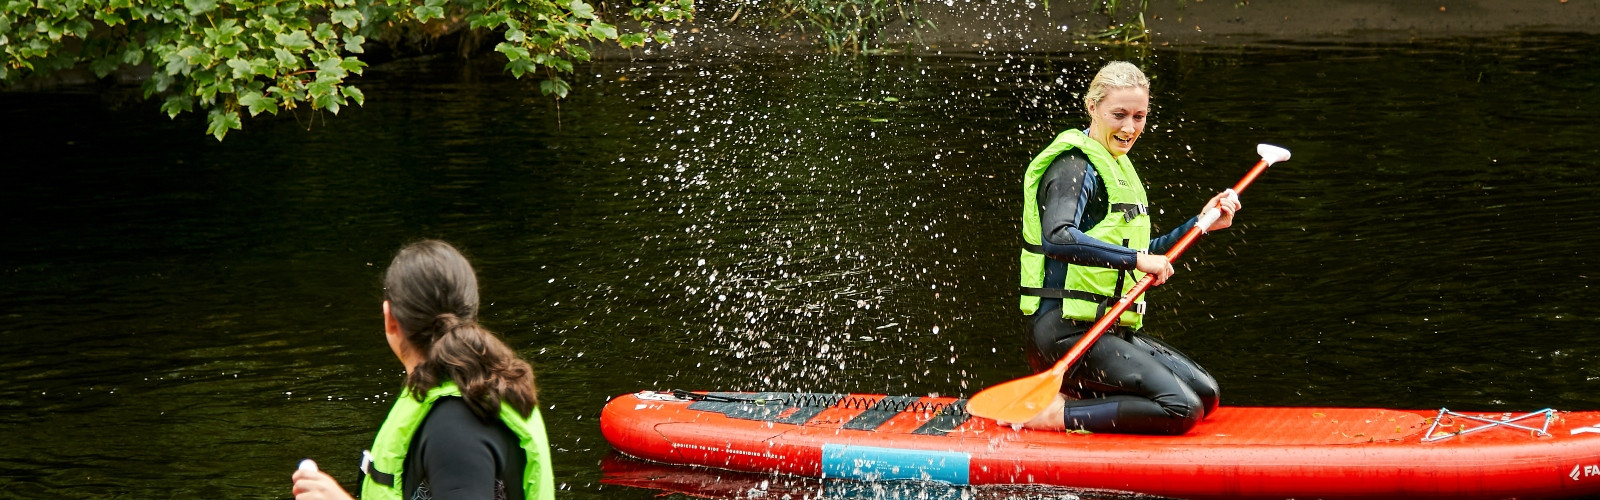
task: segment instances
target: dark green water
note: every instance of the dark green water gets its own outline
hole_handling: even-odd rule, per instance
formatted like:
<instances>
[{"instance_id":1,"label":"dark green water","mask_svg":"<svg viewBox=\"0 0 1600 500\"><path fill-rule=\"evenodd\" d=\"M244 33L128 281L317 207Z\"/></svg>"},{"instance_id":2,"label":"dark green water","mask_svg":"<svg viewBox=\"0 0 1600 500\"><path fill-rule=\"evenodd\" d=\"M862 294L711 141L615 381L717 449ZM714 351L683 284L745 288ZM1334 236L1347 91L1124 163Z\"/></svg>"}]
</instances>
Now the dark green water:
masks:
<instances>
[{"instance_id":1,"label":"dark green water","mask_svg":"<svg viewBox=\"0 0 1600 500\"><path fill-rule=\"evenodd\" d=\"M487 324L535 363L564 498L652 498L656 492L600 484L600 460L610 452L596 421L607 397L644 388L965 394L1025 374L1014 294L1020 168L1057 131L1086 124L1074 93L1111 53L1086 50L1070 54L975 54L842 60L750 57L693 62L610 62L585 67L559 111L529 82L512 81L493 64L411 63L373 68L361 84L369 103L334 116L256 118L218 144L194 116L169 121L148 105L115 106L94 93L0 94L5 151L0 256L0 434L0 498L285 498L295 462L309 456L348 481L399 385L401 371L380 335L378 275L400 244L428 236L455 242L479 267ZM1542 36L1362 47L1308 45L1154 52L1144 64L1156 81L1152 125L1133 153L1166 228L1178 223L1251 166L1256 142L1279 143L1295 153L1250 187L1236 228L1210 236L1185 256L1172 283L1157 289L1151 329L1208 367L1223 385L1224 404L1531 410L1600 408L1600 307L1595 301L1600 185L1592 180L1600 145L1600 38Z\"/></svg>"}]
</instances>

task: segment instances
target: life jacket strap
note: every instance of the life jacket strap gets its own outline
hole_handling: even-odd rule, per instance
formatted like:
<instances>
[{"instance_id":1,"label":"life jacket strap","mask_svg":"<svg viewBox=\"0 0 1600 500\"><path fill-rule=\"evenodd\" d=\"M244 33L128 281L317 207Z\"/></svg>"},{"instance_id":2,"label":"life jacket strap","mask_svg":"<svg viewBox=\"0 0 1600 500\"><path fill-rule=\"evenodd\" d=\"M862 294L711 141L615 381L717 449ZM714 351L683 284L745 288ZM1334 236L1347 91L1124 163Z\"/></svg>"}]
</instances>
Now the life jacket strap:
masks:
<instances>
[{"instance_id":1,"label":"life jacket strap","mask_svg":"<svg viewBox=\"0 0 1600 500\"><path fill-rule=\"evenodd\" d=\"M362 451L362 460L359 468L362 473L368 477L372 478L375 482L384 486L394 487L394 475L377 470L373 464L374 460L369 450Z\"/></svg>"},{"instance_id":2,"label":"life jacket strap","mask_svg":"<svg viewBox=\"0 0 1600 500\"><path fill-rule=\"evenodd\" d=\"M1103 308L1115 303L1121 298L1102 295L1080 290L1072 290L1056 288L1021 287L1021 294L1043 298L1080 300L1100 304ZM1145 314L1147 304L1143 302L1136 302L1130 306L1128 310L1140 314Z\"/></svg>"}]
</instances>

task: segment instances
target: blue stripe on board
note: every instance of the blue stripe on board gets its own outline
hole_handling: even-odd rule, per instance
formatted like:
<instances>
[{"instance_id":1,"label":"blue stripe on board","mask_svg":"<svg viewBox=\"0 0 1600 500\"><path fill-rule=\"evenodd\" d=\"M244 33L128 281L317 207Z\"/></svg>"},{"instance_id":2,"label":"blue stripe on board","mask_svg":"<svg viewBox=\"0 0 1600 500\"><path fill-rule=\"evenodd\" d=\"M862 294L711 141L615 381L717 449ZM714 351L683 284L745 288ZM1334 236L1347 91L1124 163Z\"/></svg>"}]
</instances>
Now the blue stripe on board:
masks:
<instances>
[{"instance_id":1,"label":"blue stripe on board","mask_svg":"<svg viewBox=\"0 0 1600 500\"><path fill-rule=\"evenodd\" d=\"M968 484L970 457L968 453L828 444L823 446L822 470L824 479L839 478L867 481L896 480L911 480L936 481L960 485Z\"/></svg>"}]
</instances>

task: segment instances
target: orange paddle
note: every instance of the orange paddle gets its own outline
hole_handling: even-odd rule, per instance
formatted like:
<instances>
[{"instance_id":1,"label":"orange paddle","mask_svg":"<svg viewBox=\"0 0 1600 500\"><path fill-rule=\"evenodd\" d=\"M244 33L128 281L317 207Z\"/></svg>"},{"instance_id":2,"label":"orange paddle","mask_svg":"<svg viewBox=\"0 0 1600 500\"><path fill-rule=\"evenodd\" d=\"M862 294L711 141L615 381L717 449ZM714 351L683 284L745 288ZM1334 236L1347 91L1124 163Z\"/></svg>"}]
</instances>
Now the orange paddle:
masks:
<instances>
[{"instance_id":1,"label":"orange paddle","mask_svg":"<svg viewBox=\"0 0 1600 500\"><path fill-rule=\"evenodd\" d=\"M1152 284L1154 277L1147 275L1115 303L1050 370L997 385L979 392L968 400L967 408L971 414L1008 423L1022 423L1027 422L1046 410L1058 393L1065 373L1121 315ZM1268 167L1277 162L1289 160L1290 152L1284 148L1260 143L1257 150L1262 159L1231 189L1238 195ZM1213 223L1222 215L1215 207L1207 210L1192 229L1185 234L1165 255L1172 263Z\"/></svg>"}]
</instances>

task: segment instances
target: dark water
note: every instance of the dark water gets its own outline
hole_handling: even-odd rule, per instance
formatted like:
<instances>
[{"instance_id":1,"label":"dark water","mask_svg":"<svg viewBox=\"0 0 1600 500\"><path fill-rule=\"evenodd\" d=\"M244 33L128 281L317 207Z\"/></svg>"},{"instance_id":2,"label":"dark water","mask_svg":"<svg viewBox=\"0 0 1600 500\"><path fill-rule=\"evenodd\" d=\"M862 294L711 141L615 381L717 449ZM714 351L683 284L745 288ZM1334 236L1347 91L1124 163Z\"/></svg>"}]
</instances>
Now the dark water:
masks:
<instances>
[{"instance_id":1,"label":"dark water","mask_svg":"<svg viewBox=\"0 0 1600 500\"><path fill-rule=\"evenodd\" d=\"M399 385L401 371L380 336L378 276L399 245L428 236L454 241L476 262L483 285L485 322L535 363L564 498L652 498L656 492L600 484L600 463L609 451L596 422L607 397L644 388L965 394L1025 374L1014 294L1020 167L1058 131L1085 123L1075 94L1113 51L1088 48L1071 54L983 54L845 59L743 57L693 62L614 61L585 67L560 108L494 65L423 61L373 68L361 85L370 101L337 115L262 116L218 144L195 116L169 120L151 107L90 93L0 94L5 147L0 256L0 432L0 498L285 498L295 462L309 456L348 481ZM1591 180L1600 145L1600 38L1531 36L1398 45L1156 50L1143 63L1156 81L1152 125L1133 152L1166 228L1176 224L1250 167L1258 141L1286 146L1295 159L1274 167L1247 192L1237 228L1210 236L1187 254L1173 282L1156 290L1151 329L1208 367L1223 385L1225 404L1531 410L1600 408L1600 318L1592 246L1600 243L1600 184Z\"/></svg>"}]
</instances>

